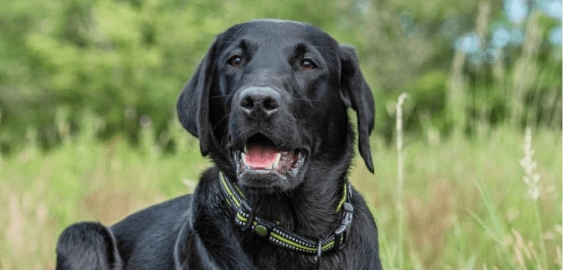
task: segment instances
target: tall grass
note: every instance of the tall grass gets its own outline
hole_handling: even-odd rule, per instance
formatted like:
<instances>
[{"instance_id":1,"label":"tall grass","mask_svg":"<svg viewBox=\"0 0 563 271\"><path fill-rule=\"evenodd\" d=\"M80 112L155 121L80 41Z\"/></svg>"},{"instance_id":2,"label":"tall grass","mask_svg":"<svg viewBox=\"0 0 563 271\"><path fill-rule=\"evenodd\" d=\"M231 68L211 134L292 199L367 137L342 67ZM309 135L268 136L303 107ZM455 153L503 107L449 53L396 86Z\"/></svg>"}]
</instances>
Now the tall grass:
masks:
<instances>
[{"instance_id":1,"label":"tall grass","mask_svg":"<svg viewBox=\"0 0 563 271\"><path fill-rule=\"evenodd\" d=\"M525 143L523 144L523 148L525 156L521 161L520 159L520 164L525 172L525 176L522 178L528 187L528 193L529 197L533 200L534 204L534 211L537 225L539 245L541 250L541 257L543 261L543 268L546 268L548 266L547 262L545 244L543 234L540 212L539 213L538 201L540 193L539 181L540 179L540 174L536 173L535 171L537 164L533 159L534 151L532 148L532 135L531 128L527 126L525 134Z\"/></svg>"},{"instance_id":2,"label":"tall grass","mask_svg":"<svg viewBox=\"0 0 563 271\"><path fill-rule=\"evenodd\" d=\"M403 169L403 154L402 150L403 146L403 125L402 116L403 108L402 108L404 100L408 97L408 94L402 93L399 97L396 106L396 131L397 135L396 136L398 166L398 185L397 194L399 223L398 241L399 239L399 269L404 269L404 252L403 243L404 221L403 186L404 188Z\"/></svg>"},{"instance_id":3,"label":"tall grass","mask_svg":"<svg viewBox=\"0 0 563 271\"><path fill-rule=\"evenodd\" d=\"M151 127L143 127L139 146L132 146L119 135L106 142L97 141L95 134L104 126L102 120L86 112L81 121L82 126L80 134L68 135L68 140L57 148L45 154L37 144L36 134L33 129L29 129L26 149L12 156L3 157L0 168L0 269L53 269L55 259L54 250L58 236L66 226L79 221L88 220L99 221L106 224L115 223L133 212L174 197L191 192L200 172L210 164L200 156L197 140L189 137L179 124L168 130L168 139L156 141ZM173 154L167 154L161 150L167 144L166 140L174 140L176 148Z\"/></svg>"},{"instance_id":4,"label":"tall grass","mask_svg":"<svg viewBox=\"0 0 563 271\"><path fill-rule=\"evenodd\" d=\"M365 198L376 220L379 231L380 252L384 269L479 269L483 268L520 269L549 268L561 270L561 132L539 128L534 129L535 171L541 175L540 192L535 207L525 195L529 187L521 180L524 173L517 162L523 155L521 147L526 137L508 125L491 131L490 135L476 140L452 137L438 142L427 139L403 135L403 140L408 143L409 155L402 158L404 179L401 203L404 207L402 215L397 207L397 149L387 145L382 137L372 136L374 163L378 171L373 176L358 160L352 170L351 179L355 187ZM175 119L166 134L156 135L150 125L143 126L139 146L133 147L119 136L105 142L98 141L95 135L103 126L103 122L91 114L84 114L79 134L69 134L64 144L46 153L39 148L34 129L29 128L27 148L18 153L0 159L0 260L0 269L54 269L56 239L65 227L78 221L89 220L112 224L132 213L151 205L192 191L201 172L211 164L200 156L197 139L188 135ZM172 153L163 151L170 141L174 141ZM399 219L403 219L404 229L398 229Z\"/></svg>"}]
</instances>

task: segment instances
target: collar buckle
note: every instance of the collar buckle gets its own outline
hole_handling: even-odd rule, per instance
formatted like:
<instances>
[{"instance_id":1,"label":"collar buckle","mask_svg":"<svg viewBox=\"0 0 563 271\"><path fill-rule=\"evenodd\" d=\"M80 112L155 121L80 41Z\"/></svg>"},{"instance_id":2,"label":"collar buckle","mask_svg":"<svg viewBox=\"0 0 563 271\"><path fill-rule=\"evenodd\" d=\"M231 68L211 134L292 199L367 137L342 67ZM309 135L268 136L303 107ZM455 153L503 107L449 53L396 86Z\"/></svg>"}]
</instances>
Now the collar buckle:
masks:
<instances>
[{"instance_id":1,"label":"collar buckle","mask_svg":"<svg viewBox=\"0 0 563 271\"><path fill-rule=\"evenodd\" d=\"M254 220L254 216L251 208L246 201L240 201L241 204L239 208L237 208L237 214L236 219L239 220L237 224L240 226L242 231L246 231L247 230L251 227ZM240 218L242 217L243 219Z\"/></svg>"},{"instance_id":2,"label":"collar buckle","mask_svg":"<svg viewBox=\"0 0 563 271\"><path fill-rule=\"evenodd\" d=\"M340 249L344 248L348 238L350 225L352 221L354 209L353 205L349 202L345 202L343 205L343 209L341 215L340 226L336 229L334 233L335 239L335 248Z\"/></svg>"}]
</instances>

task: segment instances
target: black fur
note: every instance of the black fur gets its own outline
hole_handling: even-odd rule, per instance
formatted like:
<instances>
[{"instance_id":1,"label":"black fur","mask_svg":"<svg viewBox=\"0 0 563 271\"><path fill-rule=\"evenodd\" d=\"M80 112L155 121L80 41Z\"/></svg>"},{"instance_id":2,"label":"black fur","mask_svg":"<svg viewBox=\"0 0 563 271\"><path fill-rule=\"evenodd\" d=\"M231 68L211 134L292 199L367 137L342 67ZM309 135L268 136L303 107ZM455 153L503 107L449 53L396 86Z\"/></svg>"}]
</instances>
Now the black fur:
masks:
<instances>
[{"instance_id":1,"label":"black fur","mask_svg":"<svg viewBox=\"0 0 563 271\"><path fill-rule=\"evenodd\" d=\"M107 230L98 224L80 224L69 227L59 239L57 251L57 268L65 268L192 269L311 269L316 267L315 257L275 246L250 231L243 232L234 223L219 187L219 170L241 187L253 208L254 214L270 221L278 221L280 226L312 240L318 240L329 235L338 227L339 217L334 211L343 193L343 187L353 155L354 134L347 113L347 107L352 107L357 113L360 153L368 169L373 172L373 165L370 151L369 136L373 128L375 111L371 92L360 71L356 54L351 47L341 45L320 29L304 23L274 20L259 20L233 26L218 36L194 74L180 94L177 106L180 122L190 133L199 138L202 155L210 155L216 165L203 173L193 195L187 195L146 209L132 215ZM378 237L376 225L362 197L355 190L352 200L355 210L348 241L343 249L322 254L321 269L381 269L378 251ZM303 166L294 175L242 174L237 171L236 158L249 139L258 133L267 137L282 151L298 150L306 154ZM254 105L248 103L248 88L258 88L264 90ZM305 60L313 63L313 69L306 68ZM90 229L79 225L97 225ZM86 260L78 255L90 255Z\"/></svg>"},{"instance_id":2,"label":"black fur","mask_svg":"<svg viewBox=\"0 0 563 271\"><path fill-rule=\"evenodd\" d=\"M123 265L117 249L115 238L111 231L100 223L88 222L83 222L68 227L60 236L57 247L57 269L122 269Z\"/></svg>"}]
</instances>

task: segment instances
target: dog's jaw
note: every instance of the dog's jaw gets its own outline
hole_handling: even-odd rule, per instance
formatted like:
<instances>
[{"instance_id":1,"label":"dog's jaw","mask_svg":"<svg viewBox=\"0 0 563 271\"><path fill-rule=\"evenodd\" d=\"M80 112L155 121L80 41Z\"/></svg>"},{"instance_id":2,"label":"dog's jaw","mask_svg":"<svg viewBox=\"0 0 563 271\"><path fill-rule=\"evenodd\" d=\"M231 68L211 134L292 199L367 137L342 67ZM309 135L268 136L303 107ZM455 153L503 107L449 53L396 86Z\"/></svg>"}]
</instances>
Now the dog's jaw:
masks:
<instances>
[{"instance_id":1,"label":"dog's jaw","mask_svg":"<svg viewBox=\"0 0 563 271\"><path fill-rule=\"evenodd\" d=\"M250 162L248 156L245 152L235 152L233 158L235 162L237 181L240 186L256 193L268 193L285 192L294 188L299 182L298 180L303 176L307 166L308 156L306 151L298 151L294 152L277 153L272 162L267 161L261 165L257 163Z\"/></svg>"},{"instance_id":2,"label":"dog's jaw","mask_svg":"<svg viewBox=\"0 0 563 271\"><path fill-rule=\"evenodd\" d=\"M282 193L293 189L301 183L307 170L310 156L310 147L296 144L292 139L284 139L285 137L268 136L259 132L244 136L234 136L240 140L233 142L227 147L231 156L233 167L232 173L236 179L239 186L248 190L254 193Z\"/></svg>"},{"instance_id":3,"label":"dog's jaw","mask_svg":"<svg viewBox=\"0 0 563 271\"><path fill-rule=\"evenodd\" d=\"M250 156L244 151L235 153L234 158L236 165L237 176L239 177L246 172L255 172L258 174L276 174L280 179L285 180L289 177L296 178L300 170L304 166L307 156L307 152L302 150L297 150L293 152L279 152L275 153L273 159L269 159L263 156L257 155Z\"/></svg>"}]
</instances>

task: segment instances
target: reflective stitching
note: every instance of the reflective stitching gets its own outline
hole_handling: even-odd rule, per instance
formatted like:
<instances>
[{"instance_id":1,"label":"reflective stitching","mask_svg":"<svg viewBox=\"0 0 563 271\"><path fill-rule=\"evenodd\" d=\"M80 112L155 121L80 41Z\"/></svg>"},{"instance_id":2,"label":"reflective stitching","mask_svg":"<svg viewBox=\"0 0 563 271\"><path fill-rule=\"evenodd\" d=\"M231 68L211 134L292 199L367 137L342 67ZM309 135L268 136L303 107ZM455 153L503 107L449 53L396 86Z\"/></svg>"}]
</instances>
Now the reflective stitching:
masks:
<instances>
[{"instance_id":1,"label":"reflective stitching","mask_svg":"<svg viewBox=\"0 0 563 271\"><path fill-rule=\"evenodd\" d=\"M303 240L300 236L291 236L295 233L286 233L278 229L274 226L271 231L268 240L276 245L301 252L314 254L318 252L319 243L321 243L321 251L325 252L333 248L335 243L335 238L334 234L328 239L316 242ZM247 222L250 214L244 213L242 203L246 197L244 195L238 186L227 181L225 177L221 171L220 174L221 190L227 193L225 196L228 204L232 206L231 201L236 205L236 211L235 222L240 226L244 226ZM343 196L337 206L335 213L338 213L348 198L349 191L348 190L349 183L346 179L344 186ZM256 230L257 222L253 219L251 226L252 230ZM341 236L341 242L344 241L344 236ZM255 219L260 220L260 218L256 218ZM252 212L251 208L249 211Z\"/></svg>"}]
</instances>

